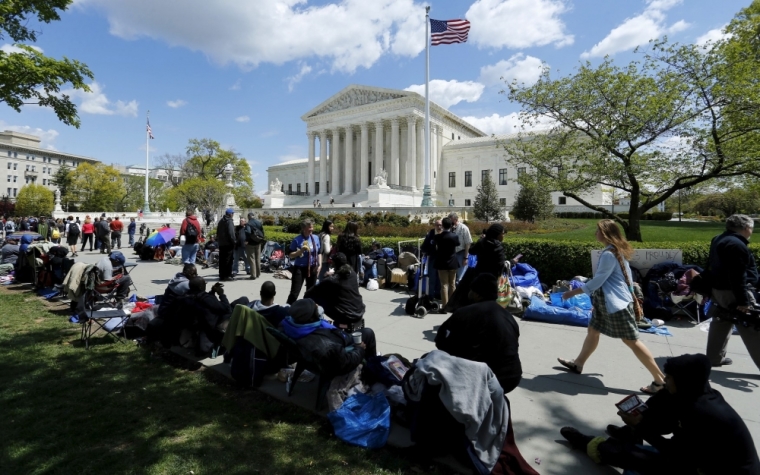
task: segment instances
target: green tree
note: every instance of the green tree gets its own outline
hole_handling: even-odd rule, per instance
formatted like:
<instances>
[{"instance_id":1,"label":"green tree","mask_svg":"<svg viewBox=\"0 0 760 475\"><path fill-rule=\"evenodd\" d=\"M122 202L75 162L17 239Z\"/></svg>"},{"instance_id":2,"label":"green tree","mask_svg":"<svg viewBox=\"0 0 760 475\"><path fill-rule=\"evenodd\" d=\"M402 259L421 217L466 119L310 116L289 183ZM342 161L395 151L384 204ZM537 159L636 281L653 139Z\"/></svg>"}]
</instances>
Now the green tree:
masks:
<instances>
[{"instance_id":1,"label":"green tree","mask_svg":"<svg viewBox=\"0 0 760 475\"><path fill-rule=\"evenodd\" d=\"M68 201L73 182L73 176L72 171L67 165L61 165L51 179L48 181L60 191L61 195L61 201L64 203Z\"/></svg>"},{"instance_id":2,"label":"green tree","mask_svg":"<svg viewBox=\"0 0 760 475\"><path fill-rule=\"evenodd\" d=\"M226 190L226 186L222 181L214 179L206 179L198 177L194 177L185 180L179 185L168 190L168 198L179 209L189 208L203 210L209 209L214 210L221 208L224 204Z\"/></svg>"},{"instance_id":3,"label":"green tree","mask_svg":"<svg viewBox=\"0 0 760 475\"><path fill-rule=\"evenodd\" d=\"M142 207L144 203L145 178L140 176L124 176L122 179L124 185L114 207L116 211L134 211ZM166 191L165 182L158 179L149 178L149 183L148 198L151 209L160 210L165 208L164 197Z\"/></svg>"},{"instance_id":4,"label":"green tree","mask_svg":"<svg viewBox=\"0 0 760 475\"><path fill-rule=\"evenodd\" d=\"M736 17L725 30L734 36L707 46L670 44L665 40L652 43L641 59L619 68L608 57L597 66L587 62L581 65L575 74L554 79L546 67L537 83L531 86L510 85L508 96L522 105L522 124L527 128L539 121L550 124L549 131L521 133L519 139L504 144L510 163L528 165L548 177L547 186L619 222L630 240L641 241L640 217L681 190L718 178L757 174L759 169L760 91L756 84L760 73L760 63L757 59L756 33L760 27L760 4L756 1ZM627 219L589 202L586 193L601 186L611 187L630 195L631 200Z\"/></svg>"},{"instance_id":5,"label":"green tree","mask_svg":"<svg viewBox=\"0 0 760 475\"><path fill-rule=\"evenodd\" d=\"M512 211L516 218L523 221L531 222L551 218L554 206L553 206L550 193L545 185L535 176L524 172L518 179L520 189L515 200Z\"/></svg>"},{"instance_id":6,"label":"green tree","mask_svg":"<svg viewBox=\"0 0 760 475\"><path fill-rule=\"evenodd\" d=\"M504 220L505 216L505 207L500 204L498 192L495 184L491 177L490 173L487 173L480 184L477 189L477 194L474 202L473 211L476 218L487 222Z\"/></svg>"},{"instance_id":7,"label":"green tree","mask_svg":"<svg viewBox=\"0 0 760 475\"><path fill-rule=\"evenodd\" d=\"M243 201L253 196L253 181L249 162L233 150L224 150L218 142L210 139L191 139L186 149L187 161L182 167L183 173L188 177L202 178L208 180L212 179L226 181L224 171L227 164L231 164L233 169L232 178L236 200L239 195Z\"/></svg>"},{"instance_id":8,"label":"green tree","mask_svg":"<svg viewBox=\"0 0 760 475\"><path fill-rule=\"evenodd\" d=\"M91 212L114 210L124 192L124 182L118 170L110 166L99 163L94 164L86 163L82 163L72 171L73 179L71 199L79 203L79 208Z\"/></svg>"},{"instance_id":9,"label":"green tree","mask_svg":"<svg viewBox=\"0 0 760 475\"><path fill-rule=\"evenodd\" d=\"M35 184L26 184L19 191L16 200L16 206L15 211L18 216L51 216L54 208L54 193L44 186Z\"/></svg>"},{"instance_id":10,"label":"green tree","mask_svg":"<svg viewBox=\"0 0 760 475\"><path fill-rule=\"evenodd\" d=\"M70 85L76 90L91 91L85 83L85 78L93 79L93 74L85 64L66 58L58 60L46 56L37 48L24 44L37 41L37 32L30 25L36 22L47 23L60 20L60 12L66 10L73 0L13 0L0 2L0 40L5 40L7 36L13 41L16 51L0 51L0 100L19 113L23 105L34 104L53 109L59 120L68 125L79 127L80 122L75 105L66 94L60 92L65 85Z\"/></svg>"}]
</instances>

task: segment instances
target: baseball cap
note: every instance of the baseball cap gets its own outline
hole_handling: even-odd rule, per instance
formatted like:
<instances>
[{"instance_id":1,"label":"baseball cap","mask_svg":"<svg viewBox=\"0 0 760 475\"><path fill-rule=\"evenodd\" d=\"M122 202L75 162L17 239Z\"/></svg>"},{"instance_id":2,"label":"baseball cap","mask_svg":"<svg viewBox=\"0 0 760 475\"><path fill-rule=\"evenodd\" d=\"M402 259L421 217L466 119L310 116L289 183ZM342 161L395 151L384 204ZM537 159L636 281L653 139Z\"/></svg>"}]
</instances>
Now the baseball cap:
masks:
<instances>
[{"instance_id":1,"label":"baseball cap","mask_svg":"<svg viewBox=\"0 0 760 475\"><path fill-rule=\"evenodd\" d=\"M116 262L121 265L125 265L126 259L122 252L118 251L113 251L109 256L110 260Z\"/></svg>"},{"instance_id":2,"label":"baseball cap","mask_svg":"<svg viewBox=\"0 0 760 475\"><path fill-rule=\"evenodd\" d=\"M232 208L227 208L226 210L226 214L234 214L234 209Z\"/></svg>"}]
</instances>

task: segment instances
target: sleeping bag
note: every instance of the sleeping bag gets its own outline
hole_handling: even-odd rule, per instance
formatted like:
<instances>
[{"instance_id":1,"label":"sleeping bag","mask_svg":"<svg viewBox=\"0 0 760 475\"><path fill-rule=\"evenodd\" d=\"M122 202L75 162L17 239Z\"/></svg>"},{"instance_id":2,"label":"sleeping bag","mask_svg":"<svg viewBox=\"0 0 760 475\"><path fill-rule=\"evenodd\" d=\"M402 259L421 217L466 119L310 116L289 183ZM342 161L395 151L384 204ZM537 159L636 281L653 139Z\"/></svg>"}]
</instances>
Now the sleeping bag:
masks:
<instances>
[{"instance_id":1,"label":"sleeping bag","mask_svg":"<svg viewBox=\"0 0 760 475\"><path fill-rule=\"evenodd\" d=\"M550 305L544 302L540 297L532 296L530 305L525 310L522 318L526 320L536 321L586 327L588 326L592 311L574 307L569 309Z\"/></svg>"}]
</instances>

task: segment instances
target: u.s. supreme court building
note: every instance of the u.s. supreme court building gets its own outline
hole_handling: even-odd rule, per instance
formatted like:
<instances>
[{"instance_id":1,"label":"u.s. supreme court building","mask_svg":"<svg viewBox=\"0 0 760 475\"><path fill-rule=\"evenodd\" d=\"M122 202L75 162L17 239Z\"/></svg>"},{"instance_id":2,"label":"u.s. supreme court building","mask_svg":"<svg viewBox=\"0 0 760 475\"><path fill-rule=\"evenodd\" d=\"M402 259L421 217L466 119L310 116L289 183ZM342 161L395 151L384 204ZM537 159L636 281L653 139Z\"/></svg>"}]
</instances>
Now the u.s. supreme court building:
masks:
<instances>
[{"instance_id":1,"label":"u.s. supreme court building","mask_svg":"<svg viewBox=\"0 0 760 475\"><path fill-rule=\"evenodd\" d=\"M300 117L307 125L308 158L289 161L268 168L269 191L264 195L265 208L310 207L317 198L324 204L332 197L338 205L353 205L379 207L420 207L424 183L424 97L414 92L358 85L350 85ZM490 136L449 111L431 102L430 107L430 182L434 205L463 207L472 206L481 181L486 174L490 174L497 187L501 204L512 206L520 187L514 179L525 169L508 165L500 141L509 140L509 135ZM593 204L606 204L609 199L600 189L587 195ZM555 192L552 198L555 205L579 205L573 200Z\"/></svg>"}]
</instances>

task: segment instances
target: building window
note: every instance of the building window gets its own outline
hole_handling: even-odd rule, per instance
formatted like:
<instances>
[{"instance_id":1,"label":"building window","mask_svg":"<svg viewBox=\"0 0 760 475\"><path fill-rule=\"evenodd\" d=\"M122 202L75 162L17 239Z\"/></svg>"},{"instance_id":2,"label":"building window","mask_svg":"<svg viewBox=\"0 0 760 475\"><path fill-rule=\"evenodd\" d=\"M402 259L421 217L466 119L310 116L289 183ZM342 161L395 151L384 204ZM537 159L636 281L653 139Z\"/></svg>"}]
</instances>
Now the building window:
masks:
<instances>
[{"instance_id":1,"label":"building window","mask_svg":"<svg viewBox=\"0 0 760 475\"><path fill-rule=\"evenodd\" d=\"M17 168L17 163L13 163L13 170L16 170Z\"/></svg>"},{"instance_id":2,"label":"building window","mask_svg":"<svg viewBox=\"0 0 760 475\"><path fill-rule=\"evenodd\" d=\"M563 196L558 198L558 204L561 205L566 205L566 197Z\"/></svg>"},{"instance_id":3,"label":"building window","mask_svg":"<svg viewBox=\"0 0 760 475\"><path fill-rule=\"evenodd\" d=\"M288 192L291 193L292 191L292 184L288 184Z\"/></svg>"},{"instance_id":4,"label":"building window","mask_svg":"<svg viewBox=\"0 0 760 475\"><path fill-rule=\"evenodd\" d=\"M471 200L469 199L465 199L465 206L469 207L470 205L471 207Z\"/></svg>"},{"instance_id":5,"label":"building window","mask_svg":"<svg viewBox=\"0 0 760 475\"><path fill-rule=\"evenodd\" d=\"M10 151L7 152L8 156L9 157L13 156L12 155L12 152ZM10 192L10 189L9 190Z\"/></svg>"},{"instance_id":6,"label":"building window","mask_svg":"<svg viewBox=\"0 0 760 475\"><path fill-rule=\"evenodd\" d=\"M470 171L465 171L464 182L464 186L467 187L471 187L472 185L472 172Z\"/></svg>"},{"instance_id":7,"label":"building window","mask_svg":"<svg viewBox=\"0 0 760 475\"><path fill-rule=\"evenodd\" d=\"M483 183L486 179L487 176L490 176L490 170L482 170L481 173L481 183Z\"/></svg>"},{"instance_id":8,"label":"building window","mask_svg":"<svg viewBox=\"0 0 760 475\"><path fill-rule=\"evenodd\" d=\"M309 193L309 185L308 181L305 185L305 191L308 196Z\"/></svg>"},{"instance_id":9,"label":"building window","mask_svg":"<svg viewBox=\"0 0 760 475\"><path fill-rule=\"evenodd\" d=\"M14 152L14 158L18 158L18 156L17 152ZM15 195L15 188L14 190L14 197Z\"/></svg>"},{"instance_id":10,"label":"building window","mask_svg":"<svg viewBox=\"0 0 760 475\"><path fill-rule=\"evenodd\" d=\"M59 157L58 162L58 164L61 165L62 163L62 161Z\"/></svg>"},{"instance_id":11,"label":"building window","mask_svg":"<svg viewBox=\"0 0 760 475\"><path fill-rule=\"evenodd\" d=\"M7 167L9 170L11 169L12 165L12 163L10 162L8 162Z\"/></svg>"},{"instance_id":12,"label":"building window","mask_svg":"<svg viewBox=\"0 0 760 475\"><path fill-rule=\"evenodd\" d=\"M314 190L315 195L318 195L320 191L320 182L316 181L318 182L315 182L315 192Z\"/></svg>"},{"instance_id":13,"label":"building window","mask_svg":"<svg viewBox=\"0 0 760 475\"><path fill-rule=\"evenodd\" d=\"M13 197L16 197L17 195L17 188L13 188Z\"/></svg>"},{"instance_id":14,"label":"building window","mask_svg":"<svg viewBox=\"0 0 760 475\"><path fill-rule=\"evenodd\" d=\"M506 198L500 198L499 201L500 206L506 206Z\"/></svg>"},{"instance_id":15,"label":"building window","mask_svg":"<svg viewBox=\"0 0 760 475\"><path fill-rule=\"evenodd\" d=\"M7 177L7 181L10 182L11 182L12 178L11 175L8 175Z\"/></svg>"},{"instance_id":16,"label":"building window","mask_svg":"<svg viewBox=\"0 0 760 475\"><path fill-rule=\"evenodd\" d=\"M46 179L43 179L42 182L43 185L46 185L47 184Z\"/></svg>"},{"instance_id":17,"label":"building window","mask_svg":"<svg viewBox=\"0 0 760 475\"><path fill-rule=\"evenodd\" d=\"M461 136L457 136L457 139L460 140L461 140Z\"/></svg>"},{"instance_id":18,"label":"building window","mask_svg":"<svg viewBox=\"0 0 760 475\"><path fill-rule=\"evenodd\" d=\"M7 195L10 196L11 196L12 190L11 188L7 188Z\"/></svg>"},{"instance_id":19,"label":"building window","mask_svg":"<svg viewBox=\"0 0 760 475\"><path fill-rule=\"evenodd\" d=\"M526 168L524 167L519 167L517 170L517 172L518 178L523 176L526 172Z\"/></svg>"},{"instance_id":20,"label":"building window","mask_svg":"<svg viewBox=\"0 0 760 475\"><path fill-rule=\"evenodd\" d=\"M301 183L297 183L296 188L297 186L297 193L301 194Z\"/></svg>"},{"instance_id":21,"label":"building window","mask_svg":"<svg viewBox=\"0 0 760 475\"><path fill-rule=\"evenodd\" d=\"M455 136L455 135L453 132L451 135L451 139L454 140Z\"/></svg>"},{"instance_id":22,"label":"building window","mask_svg":"<svg viewBox=\"0 0 760 475\"><path fill-rule=\"evenodd\" d=\"M499 169L499 185L507 185L507 169L505 168L503 169Z\"/></svg>"},{"instance_id":23,"label":"building window","mask_svg":"<svg viewBox=\"0 0 760 475\"><path fill-rule=\"evenodd\" d=\"M29 171L30 169L30 165L27 164L26 167L26 171Z\"/></svg>"},{"instance_id":24,"label":"building window","mask_svg":"<svg viewBox=\"0 0 760 475\"><path fill-rule=\"evenodd\" d=\"M456 187L456 172L449 172L449 187L452 188Z\"/></svg>"},{"instance_id":25,"label":"building window","mask_svg":"<svg viewBox=\"0 0 760 475\"><path fill-rule=\"evenodd\" d=\"M14 183L17 182L17 177L15 174L13 177L13 181Z\"/></svg>"}]
</instances>

